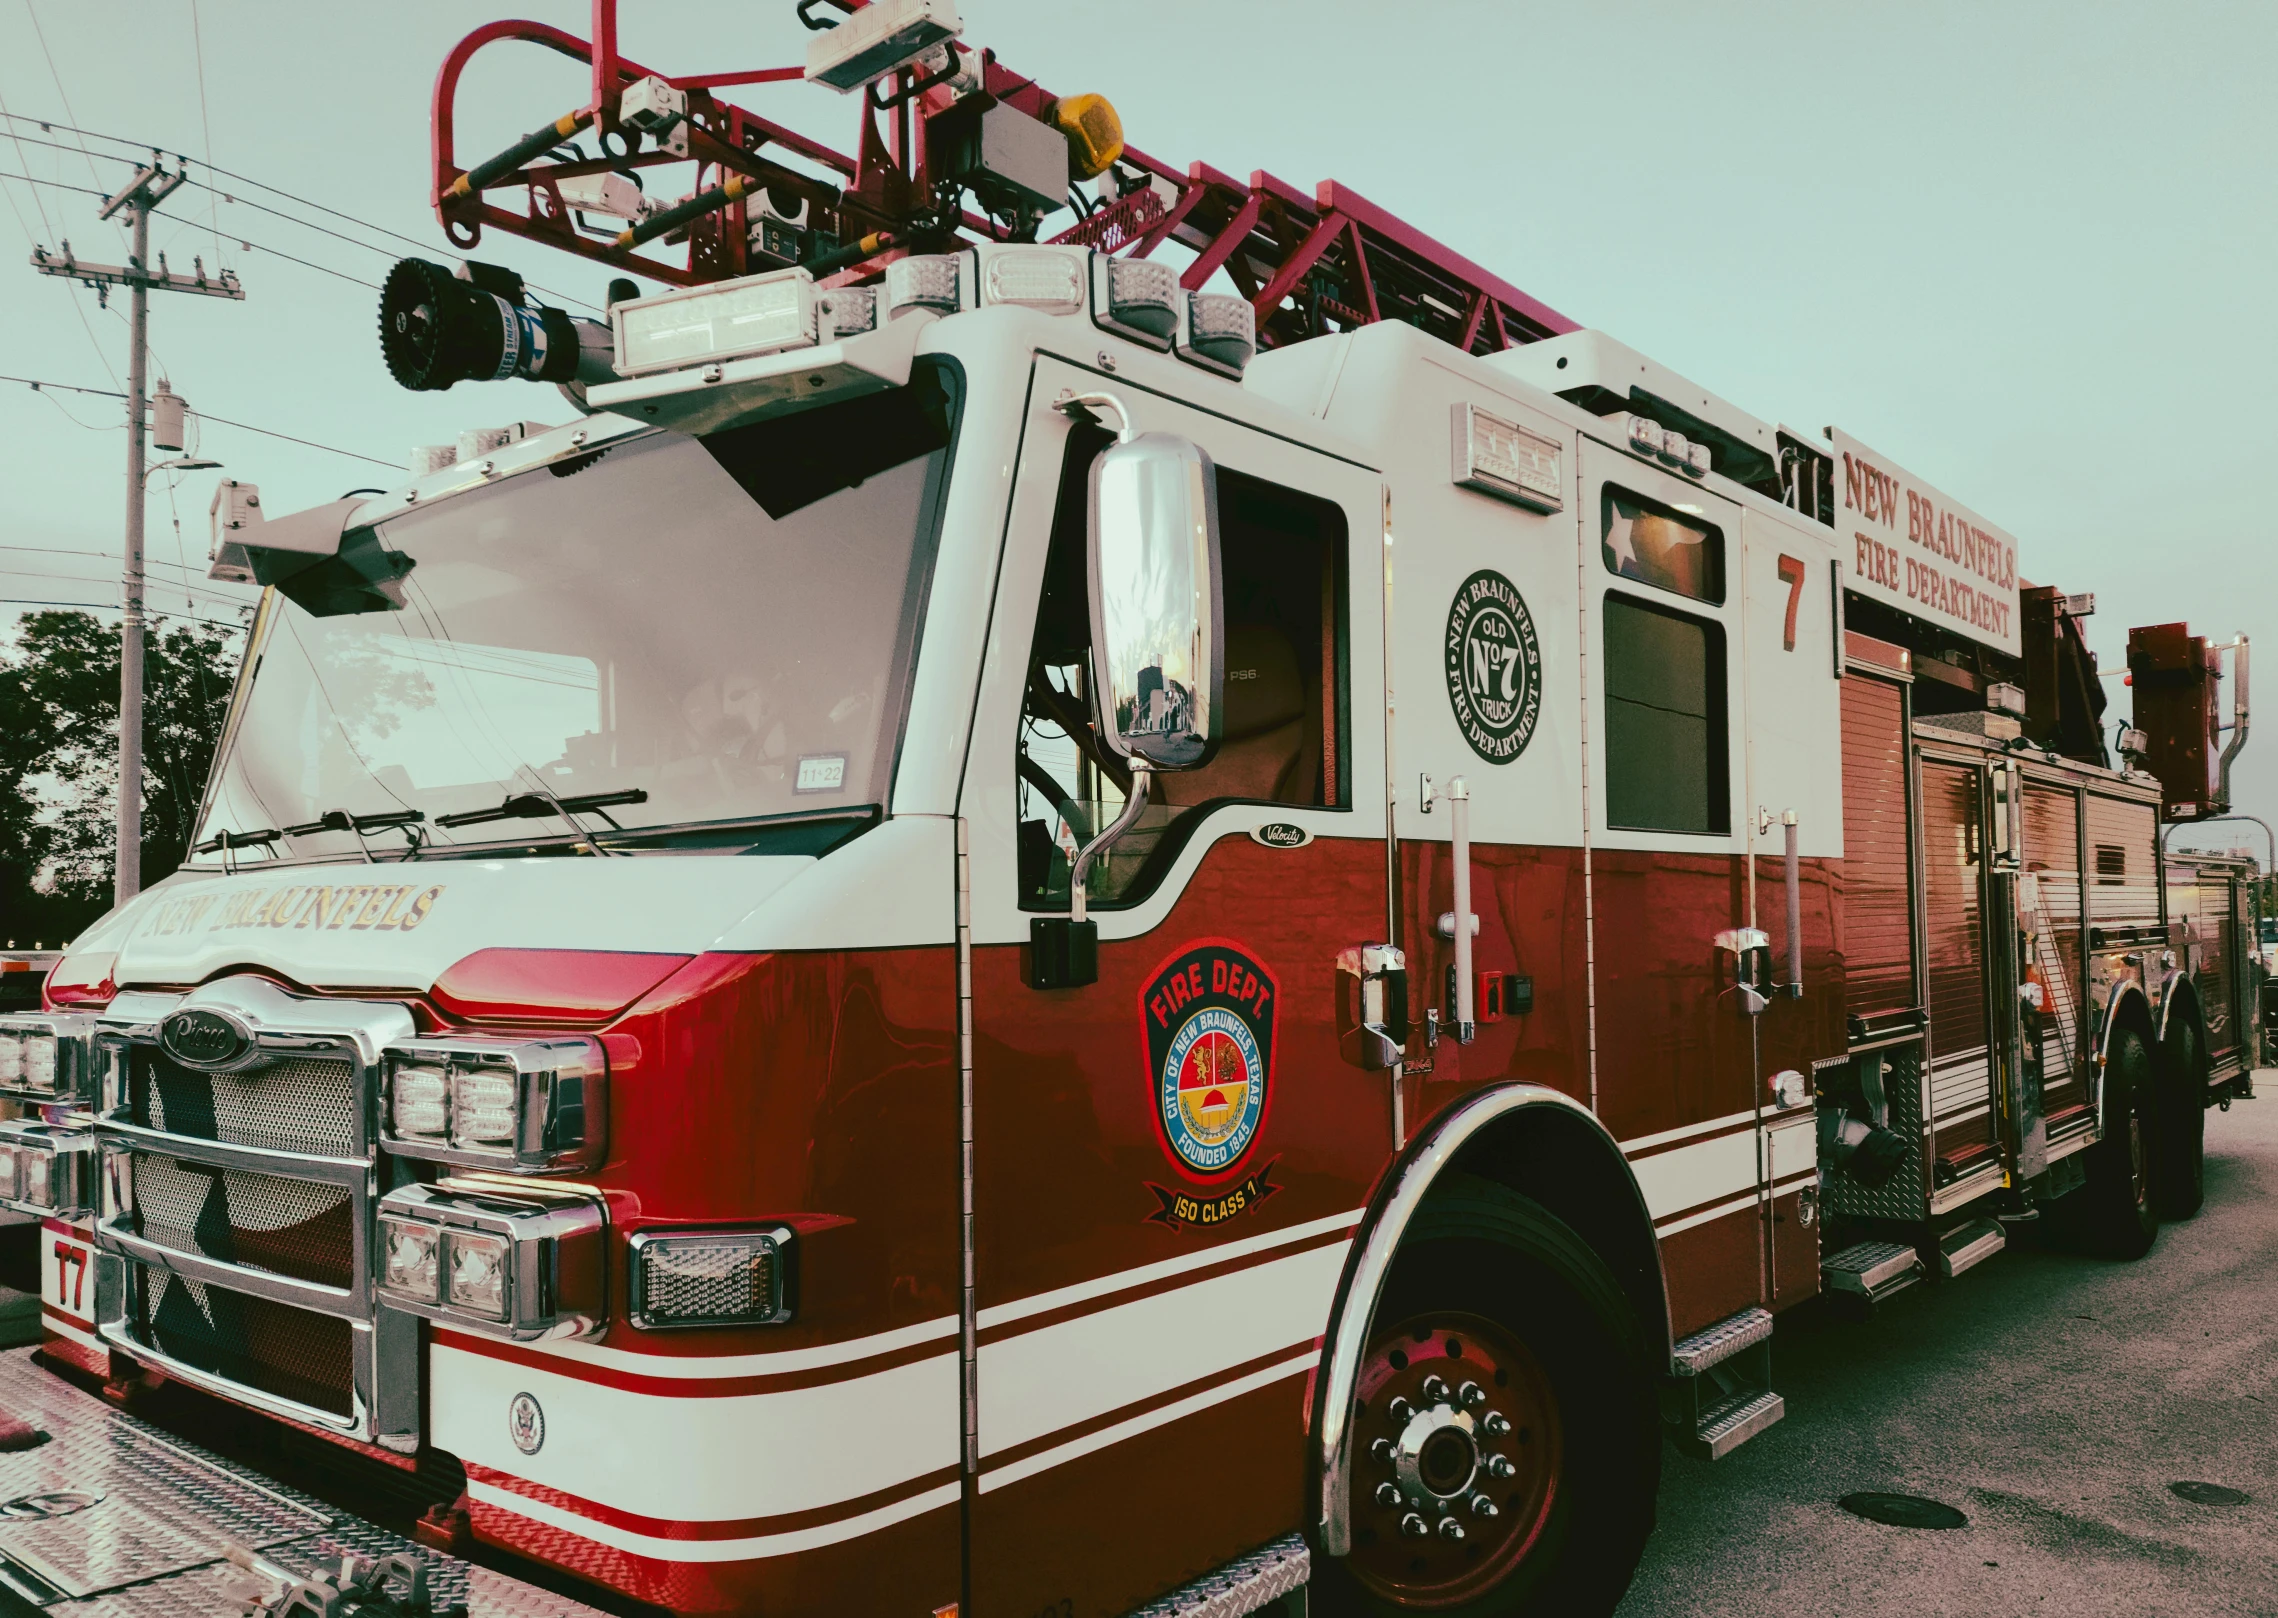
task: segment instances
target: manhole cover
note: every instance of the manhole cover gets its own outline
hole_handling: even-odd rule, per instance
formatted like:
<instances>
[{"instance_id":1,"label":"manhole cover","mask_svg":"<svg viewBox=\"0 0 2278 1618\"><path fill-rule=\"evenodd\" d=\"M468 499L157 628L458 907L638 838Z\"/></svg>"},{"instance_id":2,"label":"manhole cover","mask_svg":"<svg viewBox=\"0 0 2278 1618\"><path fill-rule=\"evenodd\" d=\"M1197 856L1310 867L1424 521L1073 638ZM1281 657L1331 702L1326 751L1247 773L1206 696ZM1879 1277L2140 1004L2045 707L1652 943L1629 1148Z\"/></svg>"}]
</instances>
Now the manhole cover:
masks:
<instances>
[{"instance_id":1,"label":"manhole cover","mask_svg":"<svg viewBox=\"0 0 2278 1618\"><path fill-rule=\"evenodd\" d=\"M2246 1493L2226 1486L2204 1481L2180 1481L2169 1484L2171 1492L2192 1503L2215 1506L2235 1506L2245 1504L2249 1498Z\"/></svg>"},{"instance_id":2,"label":"manhole cover","mask_svg":"<svg viewBox=\"0 0 2278 1618\"><path fill-rule=\"evenodd\" d=\"M1859 1517L1892 1526L1942 1530L1967 1526L1968 1518L1960 1510L1931 1499L1907 1494L1868 1492L1856 1492L1840 1498L1838 1505Z\"/></svg>"}]
</instances>

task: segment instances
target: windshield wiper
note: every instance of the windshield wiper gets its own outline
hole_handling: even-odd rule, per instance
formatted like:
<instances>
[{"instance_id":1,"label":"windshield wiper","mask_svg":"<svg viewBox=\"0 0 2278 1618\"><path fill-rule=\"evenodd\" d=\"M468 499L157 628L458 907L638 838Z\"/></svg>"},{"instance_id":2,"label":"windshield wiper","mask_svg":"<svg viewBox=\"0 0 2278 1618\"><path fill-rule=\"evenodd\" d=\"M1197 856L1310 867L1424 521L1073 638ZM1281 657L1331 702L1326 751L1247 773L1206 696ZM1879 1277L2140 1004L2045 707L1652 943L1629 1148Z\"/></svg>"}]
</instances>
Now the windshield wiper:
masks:
<instances>
[{"instance_id":1,"label":"windshield wiper","mask_svg":"<svg viewBox=\"0 0 2278 1618\"><path fill-rule=\"evenodd\" d=\"M239 848L272 845L281 835L276 828L266 828L243 832L233 832L223 828L214 836L194 846L194 853L205 854Z\"/></svg>"},{"instance_id":2,"label":"windshield wiper","mask_svg":"<svg viewBox=\"0 0 2278 1618\"><path fill-rule=\"evenodd\" d=\"M425 813L412 809L364 813L360 814L341 809L323 811L316 820L283 828L286 837L302 837L327 832L350 832L358 836L360 847L371 832L393 828L403 829L411 848L418 849L422 834L410 829L426 821ZM363 848L365 859L369 862L371 858L368 848Z\"/></svg>"},{"instance_id":3,"label":"windshield wiper","mask_svg":"<svg viewBox=\"0 0 2278 1618\"><path fill-rule=\"evenodd\" d=\"M603 811L608 807L645 803L649 797L645 789L633 788L561 798L543 790L509 794L498 807L436 816L435 825L450 828L509 819L561 817L582 835L591 835L573 818L580 813L595 812L615 830L624 829Z\"/></svg>"}]
</instances>

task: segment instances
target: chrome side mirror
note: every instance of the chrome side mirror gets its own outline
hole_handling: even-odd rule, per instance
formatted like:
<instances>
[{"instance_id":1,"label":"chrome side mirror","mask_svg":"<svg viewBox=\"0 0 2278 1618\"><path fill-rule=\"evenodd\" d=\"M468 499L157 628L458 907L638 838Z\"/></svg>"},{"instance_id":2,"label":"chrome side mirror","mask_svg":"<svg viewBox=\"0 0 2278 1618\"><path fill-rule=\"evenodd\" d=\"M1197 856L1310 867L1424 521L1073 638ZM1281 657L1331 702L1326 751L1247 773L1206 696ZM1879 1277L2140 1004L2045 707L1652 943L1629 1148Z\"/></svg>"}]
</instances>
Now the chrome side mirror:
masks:
<instances>
[{"instance_id":1,"label":"chrome side mirror","mask_svg":"<svg viewBox=\"0 0 2278 1618\"><path fill-rule=\"evenodd\" d=\"M1138 767L1185 770L1208 762L1222 731L1224 635L1215 472L1207 453L1189 440L1163 433L1130 434L1127 423L1123 439L1100 454L1091 471L1089 507L1089 584L1097 715L1103 740Z\"/></svg>"}]
</instances>

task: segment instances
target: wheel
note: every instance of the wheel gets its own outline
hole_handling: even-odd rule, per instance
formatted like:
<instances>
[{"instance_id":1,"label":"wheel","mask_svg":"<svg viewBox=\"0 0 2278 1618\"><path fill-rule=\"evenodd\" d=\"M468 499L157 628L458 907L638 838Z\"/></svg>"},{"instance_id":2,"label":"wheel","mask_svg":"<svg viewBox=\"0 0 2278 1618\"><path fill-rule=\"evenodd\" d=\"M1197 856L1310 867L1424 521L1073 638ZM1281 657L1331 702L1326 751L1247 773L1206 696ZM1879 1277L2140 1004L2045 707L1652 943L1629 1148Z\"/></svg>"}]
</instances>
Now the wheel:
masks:
<instances>
[{"instance_id":1,"label":"wheel","mask_svg":"<svg viewBox=\"0 0 2278 1618\"><path fill-rule=\"evenodd\" d=\"M2103 1256L2132 1260L2146 1254L2156 1237L2159 1218L2153 1195L2160 1109L2156 1078L2146 1042L2136 1028L2124 1027L2115 1031L2103 1073L2105 1137L2082 1154L2087 1183L2056 1205L2085 1247Z\"/></svg>"},{"instance_id":2,"label":"wheel","mask_svg":"<svg viewBox=\"0 0 2278 1618\"><path fill-rule=\"evenodd\" d=\"M2180 1013L2166 1042L2161 1087L2162 1110L2158 1161L2154 1181L2158 1214L2166 1220L2188 1219L2198 1212L2204 1201L2204 1147L2206 1091L2204 1038L2194 1017Z\"/></svg>"},{"instance_id":3,"label":"wheel","mask_svg":"<svg viewBox=\"0 0 2278 1618\"><path fill-rule=\"evenodd\" d=\"M1378 1615L1430 1612L1457 1618L1609 1614L1626 1589L1652 1524L1661 1455L1656 1370L1637 1314L1603 1262L1573 1231L1541 1206L1493 1182L1462 1177L1420 1208L1379 1306L1358 1385L1353 1419L1352 1552L1341 1560L1316 1558L1316 1605L1321 1614Z\"/></svg>"}]
</instances>

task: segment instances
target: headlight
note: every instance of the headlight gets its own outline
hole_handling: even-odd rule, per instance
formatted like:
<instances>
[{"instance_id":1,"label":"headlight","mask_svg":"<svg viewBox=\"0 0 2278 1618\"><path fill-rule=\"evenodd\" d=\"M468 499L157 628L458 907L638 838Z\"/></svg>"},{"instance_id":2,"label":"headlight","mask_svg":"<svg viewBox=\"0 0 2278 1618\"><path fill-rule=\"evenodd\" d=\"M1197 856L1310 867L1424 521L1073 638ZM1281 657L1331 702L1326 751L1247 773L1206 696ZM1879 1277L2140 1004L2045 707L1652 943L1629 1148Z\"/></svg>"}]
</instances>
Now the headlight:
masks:
<instances>
[{"instance_id":1,"label":"headlight","mask_svg":"<svg viewBox=\"0 0 2278 1618\"><path fill-rule=\"evenodd\" d=\"M524 1173L585 1171L600 1163L606 1144L606 1063L599 1043L589 1039L521 1041L431 1038L404 1042L385 1051L382 1145L396 1155Z\"/></svg>"},{"instance_id":2,"label":"headlight","mask_svg":"<svg viewBox=\"0 0 2278 1618\"><path fill-rule=\"evenodd\" d=\"M73 1215L88 1210L94 1185L97 1139L89 1132L20 1120L0 1124L0 1202L23 1212Z\"/></svg>"},{"instance_id":3,"label":"headlight","mask_svg":"<svg viewBox=\"0 0 2278 1618\"><path fill-rule=\"evenodd\" d=\"M520 1341L592 1335L605 1321L606 1218L602 1207L589 1196L540 1190L505 1192L486 1186L445 1181L433 1186L404 1186L382 1198L379 1209L384 1253L380 1284L382 1301L402 1311Z\"/></svg>"},{"instance_id":4,"label":"headlight","mask_svg":"<svg viewBox=\"0 0 2278 1618\"><path fill-rule=\"evenodd\" d=\"M507 1313L510 1241L506 1236L489 1232L452 1230L444 1232L444 1244L448 1259L448 1301L453 1307L494 1319L503 1319Z\"/></svg>"},{"instance_id":5,"label":"headlight","mask_svg":"<svg viewBox=\"0 0 2278 1618\"><path fill-rule=\"evenodd\" d=\"M390 1118L393 1134L440 1141L447 1137L449 1114L449 1076L447 1067L409 1062L393 1068Z\"/></svg>"},{"instance_id":6,"label":"headlight","mask_svg":"<svg viewBox=\"0 0 2278 1618\"><path fill-rule=\"evenodd\" d=\"M76 1016L0 1018L0 1094L42 1105L70 1105L85 1101L86 1078L92 1068L88 1018Z\"/></svg>"},{"instance_id":7,"label":"headlight","mask_svg":"<svg viewBox=\"0 0 2278 1618\"><path fill-rule=\"evenodd\" d=\"M441 1227L416 1220L382 1217L381 1226L384 1249L383 1289L404 1297L430 1303L439 1300Z\"/></svg>"},{"instance_id":8,"label":"headlight","mask_svg":"<svg viewBox=\"0 0 2278 1618\"><path fill-rule=\"evenodd\" d=\"M753 1231L642 1232L629 1241L630 1319L644 1329L780 1323L792 1318L790 1279L793 1232L785 1226Z\"/></svg>"}]
</instances>

